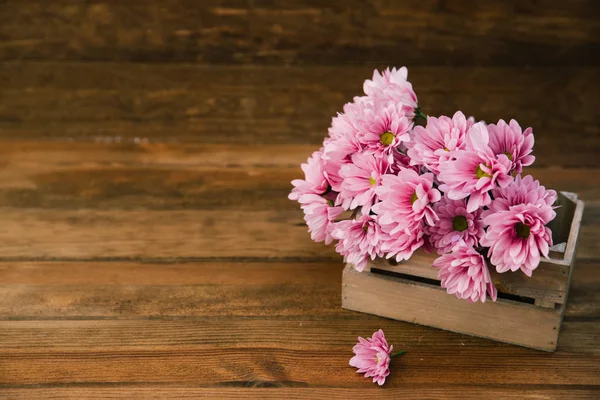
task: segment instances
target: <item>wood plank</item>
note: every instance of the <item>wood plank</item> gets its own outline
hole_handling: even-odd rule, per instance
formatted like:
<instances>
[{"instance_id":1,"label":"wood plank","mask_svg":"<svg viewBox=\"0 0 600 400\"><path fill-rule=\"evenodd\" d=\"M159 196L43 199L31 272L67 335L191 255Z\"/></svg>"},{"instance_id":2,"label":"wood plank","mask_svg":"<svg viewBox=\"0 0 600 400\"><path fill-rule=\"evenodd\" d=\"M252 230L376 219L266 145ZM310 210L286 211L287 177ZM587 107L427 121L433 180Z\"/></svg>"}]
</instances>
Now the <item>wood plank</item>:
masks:
<instances>
[{"instance_id":1,"label":"wood plank","mask_svg":"<svg viewBox=\"0 0 600 400\"><path fill-rule=\"evenodd\" d=\"M80 208L159 209L210 209L263 210L267 208L278 210L297 210L299 206L286 198L292 187L290 181L301 176L300 165L313 150L311 146L295 146L290 148L279 145L249 146L233 145L169 145L142 143L138 144L52 143L5 141L0 143L0 206L12 206L28 208L76 209Z\"/></svg>"},{"instance_id":2,"label":"wood plank","mask_svg":"<svg viewBox=\"0 0 600 400\"><path fill-rule=\"evenodd\" d=\"M251 386L256 383L271 386L279 384L292 386L351 387L367 387L373 384L356 374L356 370L347 364L352 354L349 346L347 352L327 350L309 352L263 348L259 349L201 349L171 350L127 351L69 352L13 354L0 354L0 371L4 385L63 385L102 382L109 384L171 384L180 383L199 386L232 385ZM600 363L597 358L575 354L554 354L550 356L540 352L510 354L506 349L489 348L483 354L479 348L460 350L439 348L436 353L416 352L405 356L396 368L396 372L387 383L387 387L401 387L407 382L421 384L431 383L452 384L456 382L480 385L485 384L500 385L510 381L512 385L532 384L561 385L599 385ZM489 370L490 365L503 365L491 374Z\"/></svg>"},{"instance_id":3,"label":"wood plank","mask_svg":"<svg viewBox=\"0 0 600 400\"><path fill-rule=\"evenodd\" d=\"M544 301L545 306L554 308L556 304L564 304L568 280L568 267L563 265L546 263L542 263L535 271L531 278L523 274L504 273L499 275L494 269L490 270L494 284L499 292L512 294L536 299L536 301ZM432 267L433 262L438 254L427 254L422 251L418 251L407 261L391 264L389 260L379 259L369 264L371 268L435 280L439 283L438 275L439 269Z\"/></svg>"},{"instance_id":4,"label":"wood plank","mask_svg":"<svg viewBox=\"0 0 600 400\"><path fill-rule=\"evenodd\" d=\"M573 399L580 400L594 400L598 398L600 389L596 386L541 387L532 385L526 385L518 387L494 386L412 384L407 382L400 388L387 388L383 391L379 388L298 388L282 387L286 384L273 384L272 388L270 384L255 382L252 388L230 388L226 387L208 388L170 386L120 386L116 388L108 388L92 386L64 388L47 387L43 388L7 389L2 391L8 398L28 400L32 398L47 399L103 399L108 398L155 399L176 398L180 399L219 398L272 400L287 399L291 400L308 399L321 399L344 400L350 398L365 398L377 400L386 400L390 398L400 398L408 400L420 400L424 398L449 399L469 399L494 398L522 400L556 399L565 400Z\"/></svg>"},{"instance_id":5,"label":"wood plank","mask_svg":"<svg viewBox=\"0 0 600 400\"><path fill-rule=\"evenodd\" d=\"M347 309L454 331L547 351L555 351L562 313L554 309L548 309L527 304L517 303L500 299L496 302L476 303L470 304L453 296L449 296L443 288L371 273L359 273L349 263L344 270L342 282L342 306Z\"/></svg>"},{"instance_id":6,"label":"wood plank","mask_svg":"<svg viewBox=\"0 0 600 400\"><path fill-rule=\"evenodd\" d=\"M131 1L126 4L98 1L79 3L66 0L57 0L49 4L43 0L3 1L0 10L0 60L29 59L35 60L64 59L138 61L148 62L179 61L217 64L240 63L283 64L371 64L391 61L425 65L569 65L598 64L592 55L598 53L599 11L593 0L559 3L547 0L530 5L515 0L484 6L474 1L412 1L397 3L381 0L314 3L310 1L272 1L208 0L201 3L190 0Z\"/></svg>"},{"instance_id":7,"label":"wood plank","mask_svg":"<svg viewBox=\"0 0 600 400\"><path fill-rule=\"evenodd\" d=\"M263 258L290 257L339 259L332 246L312 242L303 219L301 210L246 211L230 210L95 210L85 209L79 210L27 209L0 207L0 252L3 258L37 259L114 258L143 258L246 257L259 257ZM591 217L583 224L578 253L580 259L597 258L600 230Z\"/></svg>"},{"instance_id":8,"label":"wood plank","mask_svg":"<svg viewBox=\"0 0 600 400\"><path fill-rule=\"evenodd\" d=\"M0 207L59 209L124 209L181 210L234 209L239 211L272 209L277 210L297 210L299 205L286 199L291 187L290 180L302 177L299 166L316 147L309 145L250 145L131 143L77 143L10 141L0 141ZM526 170L547 186L557 189L575 190L586 200L600 199L600 186L593 177L600 174L600 169L552 168L531 168Z\"/></svg>"},{"instance_id":9,"label":"wood plank","mask_svg":"<svg viewBox=\"0 0 600 400\"><path fill-rule=\"evenodd\" d=\"M0 287L0 319L131 318L189 318L241 316L265 316L286 318L304 316L317 319L350 318L368 318L340 309L342 261L338 260L319 262L292 261L267 263L263 262L234 262L227 260L216 262L159 263L113 262L1 262L0 274L3 278ZM600 264L598 260L580 261L573 272L571 289L565 315L566 321L587 321L600 317L600 278L596 272Z\"/></svg>"},{"instance_id":10,"label":"wood plank","mask_svg":"<svg viewBox=\"0 0 600 400\"><path fill-rule=\"evenodd\" d=\"M219 261L169 262L125 262L121 261L95 262L80 261L74 262L37 262L26 261L0 262L1 284L9 286L20 285L41 286L124 285L159 285L163 286L176 285L238 285L315 284L319 282L333 284L341 279L342 263L338 260L326 261L296 260L290 259L283 261L240 261L223 259ZM234 273L241 270L244 273Z\"/></svg>"},{"instance_id":11,"label":"wood plank","mask_svg":"<svg viewBox=\"0 0 600 400\"><path fill-rule=\"evenodd\" d=\"M326 322L306 316L286 319L238 317L186 319L182 320L163 319L41 320L0 320L0 337L2 341L2 353L19 355L64 352L90 352L107 351L124 352L158 350L176 350L184 352L188 349L259 349L264 348L310 352L328 350L346 353L358 336L365 336L379 329L383 329L389 342L412 353L434 353L440 349L454 349L461 352L466 350L485 352L491 348L516 356L537 354L529 350L493 341L383 318L373 318L357 313L351 313L355 318L329 318ZM592 356L600 354L595 342L597 332L600 327L599 321L565 321L559 337L558 353L575 353Z\"/></svg>"},{"instance_id":12,"label":"wood plank","mask_svg":"<svg viewBox=\"0 0 600 400\"><path fill-rule=\"evenodd\" d=\"M322 317L341 314L339 298L342 264L340 259L327 263L313 264L300 262L278 263L238 263L225 261L218 263L194 263L182 266L165 263L147 264L81 262L74 264L9 264L2 272L12 283L0 285L0 317L5 318L58 318L81 317L89 318L170 316L175 317L239 316L280 316L315 315ZM73 266L73 274L67 279L61 276ZM135 281L137 273L143 273L147 278ZM298 274L306 274L305 278L295 279ZM54 283L44 283L44 278L49 275L49 281Z\"/></svg>"},{"instance_id":13,"label":"wood plank","mask_svg":"<svg viewBox=\"0 0 600 400\"><path fill-rule=\"evenodd\" d=\"M30 63L11 62L0 65L0 84L3 100L0 106L0 136L6 138L45 138L71 140L126 141L173 141L238 144L319 144L326 134L331 118L348 101L361 92L363 80L371 75L373 66L367 67L207 67L192 65L139 65L135 64L58 62ZM452 115L457 109L486 121L516 118L524 126L532 126L536 135L537 165L597 166L599 125L597 113L599 76L598 67L570 68L439 67L413 67L409 73L424 111L432 115ZM570 140L563 140L565 132L569 132ZM548 92L562 95L539 96Z\"/></svg>"},{"instance_id":14,"label":"wood plank","mask_svg":"<svg viewBox=\"0 0 600 400\"><path fill-rule=\"evenodd\" d=\"M65 211L30 209L0 208L0 225L4 226L0 234L0 253L2 257L35 258L143 258L230 257L257 257L264 258L287 257L338 259L333 248L312 242L300 210L264 211L209 210L191 211L161 211L149 210L141 211L89 210Z\"/></svg>"}]
</instances>

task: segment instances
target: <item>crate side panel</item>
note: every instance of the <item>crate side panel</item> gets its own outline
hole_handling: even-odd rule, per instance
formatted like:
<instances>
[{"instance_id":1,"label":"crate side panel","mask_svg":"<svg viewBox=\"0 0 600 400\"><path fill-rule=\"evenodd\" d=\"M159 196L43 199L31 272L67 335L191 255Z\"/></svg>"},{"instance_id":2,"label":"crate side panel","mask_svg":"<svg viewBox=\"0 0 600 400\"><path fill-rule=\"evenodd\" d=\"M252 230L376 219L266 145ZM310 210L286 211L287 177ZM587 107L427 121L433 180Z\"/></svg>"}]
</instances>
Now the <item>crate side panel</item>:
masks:
<instances>
[{"instance_id":1,"label":"crate side panel","mask_svg":"<svg viewBox=\"0 0 600 400\"><path fill-rule=\"evenodd\" d=\"M542 261L531 278L520 272L497 273L493 268L490 270L494 284L501 292L535 299L539 304L543 304L549 307L554 307L554 303L561 304L565 301L568 279L569 266ZM427 254L419 248L409 260L395 264L390 264L389 260L379 259L369 262L370 266L369 270L372 268L429 279L438 280L438 269L431 266L437 255Z\"/></svg>"},{"instance_id":2,"label":"crate side panel","mask_svg":"<svg viewBox=\"0 0 600 400\"><path fill-rule=\"evenodd\" d=\"M359 273L350 266L346 266L343 276L342 306L347 309L434 327L548 351L555 351L560 321L560 312L550 309L506 301L479 303L469 303L446 293L443 289L432 286L369 273Z\"/></svg>"}]
</instances>

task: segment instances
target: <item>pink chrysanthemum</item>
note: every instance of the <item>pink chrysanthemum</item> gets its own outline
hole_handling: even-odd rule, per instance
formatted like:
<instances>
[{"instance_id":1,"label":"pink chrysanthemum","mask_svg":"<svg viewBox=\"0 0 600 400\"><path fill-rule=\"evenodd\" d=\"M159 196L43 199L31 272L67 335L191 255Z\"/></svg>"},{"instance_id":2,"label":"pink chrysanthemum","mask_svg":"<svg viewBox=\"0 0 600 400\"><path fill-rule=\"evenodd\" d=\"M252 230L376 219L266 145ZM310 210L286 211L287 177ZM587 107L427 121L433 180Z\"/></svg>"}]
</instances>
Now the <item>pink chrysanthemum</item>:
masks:
<instances>
[{"instance_id":1,"label":"pink chrysanthemum","mask_svg":"<svg viewBox=\"0 0 600 400\"><path fill-rule=\"evenodd\" d=\"M412 84L407 80L408 72L406 67L402 67L398 69L394 68L390 70L389 67L381 73L375 69L372 80L364 80L363 88L366 95L378 101L388 102L392 102L396 104L401 104L403 110L411 120L414 116L414 111L417 107L417 97L412 87Z\"/></svg>"},{"instance_id":2,"label":"pink chrysanthemum","mask_svg":"<svg viewBox=\"0 0 600 400\"><path fill-rule=\"evenodd\" d=\"M557 201L557 192L553 190L548 190L530 175L523 177L520 174L516 176L514 181L504 188L496 188L492 191L494 199L489 206L489 210L484 211L484 216L496 212L508 210L512 206L522 204L533 204L539 207L551 207Z\"/></svg>"},{"instance_id":3,"label":"pink chrysanthemum","mask_svg":"<svg viewBox=\"0 0 600 400\"><path fill-rule=\"evenodd\" d=\"M315 242L319 242L324 241L326 245L331 243L333 239L331 235L334 227L334 221L343 211L343 207L334 207L332 201L318 195L312 194L304 194L298 199L305 214L304 218L308 226L311 237Z\"/></svg>"},{"instance_id":4,"label":"pink chrysanthemum","mask_svg":"<svg viewBox=\"0 0 600 400\"><path fill-rule=\"evenodd\" d=\"M499 273L521 269L527 276L531 276L539 264L541 255L548 257L549 249L552 244L552 234L550 229L544 225L553 220L556 214L552 207L547 205L541 207L534 204L520 204L511 206L508 210L492 213L484 217L483 222L488 228L480 242L482 246L489 247L488 256L491 262Z\"/></svg>"},{"instance_id":5,"label":"pink chrysanthemum","mask_svg":"<svg viewBox=\"0 0 600 400\"><path fill-rule=\"evenodd\" d=\"M357 140L357 135L359 130L358 126L358 119L361 115L361 109L370 103L357 98L355 102L345 104L342 112L332 119L332 123L329 129L329 137L325 139L324 148L324 159L331 157L336 158L345 158L362 149Z\"/></svg>"},{"instance_id":6,"label":"pink chrysanthemum","mask_svg":"<svg viewBox=\"0 0 600 400\"><path fill-rule=\"evenodd\" d=\"M386 254L387 258L395 257L398 261L408 259L414 251L424 245L424 229L425 223L432 224L438 219L431 205L441 199L441 193L433 187L433 174L429 173L421 175L411 169L403 169L396 175L383 175L382 180L382 185L375 190L381 201L373 206L372 210L378 215L378 221L385 234L382 239L382 249Z\"/></svg>"},{"instance_id":7,"label":"pink chrysanthemum","mask_svg":"<svg viewBox=\"0 0 600 400\"><path fill-rule=\"evenodd\" d=\"M395 104L385 104L376 103L372 106L366 105L359 106L361 114L358 118L357 124L359 131L358 130L357 140L366 151L371 152L379 156L386 156L388 163L392 163L394 158L393 152L399 147L401 143L408 141L410 138L409 132L412 127L412 123L406 116L402 110L401 105Z\"/></svg>"},{"instance_id":8,"label":"pink chrysanthemum","mask_svg":"<svg viewBox=\"0 0 600 400\"><path fill-rule=\"evenodd\" d=\"M363 271L369 259L373 260L377 257L383 257L380 240L382 233L379 225L373 217L369 215L361 215L355 219L341 221L335 224L335 227L332 232L332 238L340 240L336 245L336 251L340 254L344 256L344 261L353 264L358 271Z\"/></svg>"},{"instance_id":9,"label":"pink chrysanthemum","mask_svg":"<svg viewBox=\"0 0 600 400\"><path fill-rule=\"evenodd\" d=\"M350 359L349 365L358 368L357 373L364 373L367 378L373 377L373 382L379 385L383 385L390 372L389 367L393 346L389 346L382 330L380 330L374 333L371 338L365 339L358 336L358 342L353 349L355 356Z\"/></svg>"},{"instance_id":10,"label":"pink chrysanthemum","mask_svg":"<svg viewBox=\"0 0 600 400\"><path fill-rule=\"evenodd\" d=\"M472 119L466 119L464 115L461 111L457 111L451 118L444 116L438 118L427 116L427 127L415 126L411 136L411 141L406 144L411 161L411 165L422 165L435 174L439 173L439 164L449 158L449 152L464 148L465 137L466 133L474 123Z\"/></svg>"},{"instance_id":11,"label":"pink chrysanthemum","mask_svg":"<svg viewBox=\"0 0 600 400\"><path fill-rule=\"evenodd\" d=\"M321 195L327 191L329 184L325 177L323 168L322 151L315 151L308 159L307 163L300 164L305 175L305 179L296 179L291 182L294 187L288 197L290 200L297 200L301 195L308 194L316 194Z\"/></svg>"},{"instance_id":12,"label":"pink chrysanthemum","mask_svg":"<svg viewBox=\"0 0 600 400\"><path fill-rule=\"evenodd\" d=\"M375 189L381 184L381 176L387 172L388 164L384 158L378 158L369 153L357 153L352 156L352 162L343 166L340 171L340 175L343 180L339 197L339 201L345 209L354 209L361 205L363 214L368 214L376 199Z\"/></svg>"},{"instance_id":13,"label":"pink chrysanthemum","mask_svg":"<svg viewBox=\"0 0 600 400\"><path fill-rule=\"evenodd\" d=\"M427 228L426 231L430 236L430 241L436 248L439 254L450 252L459 241L463 241L468 247L478 247L479 239L484 235L483 222L481 219L481 210L478 209L471 213L466 211L466 200L451 200L445 196L432 207L439 219L433 226Z\"/></svg>"},{"instance_id":14,"label":"pink chrysanthemum","mask_svg":"<svg viewBox=\"0 0 600 400\"><path fill-rule=\"evenodd\" d=\"M408 260L416 250L422 247L427 247L427 238L425 235L423 222L415 222L400 230L392 224L381 228L383 233L380 239L381 243L381 250L384 252L387 259L393 258L397 261ZM394 234L388 233L394 228Z\"/></svg>"},{"instance_id":15,"label":"pink chrysanthemum","mask_svg":"<svg viewBox=\"0 0 600 400\"><path fill-rule=\"evenodd\" d=\"M401 152L406 150L402 149L402 151L394 151L393 154L393 160L389 167L389 172L392 174L397 174L400 170L405 169L412 169L418 172L420 167L410 165L410 159L405 153Z\"/></svg>"},{"instance_id":16,"label":"pink chrysanthemum","mask_svg":"<svg viewBox=\"0 0 600 400\"><path fill-rule=\"evenodd\" d=\"M472 247L467 245L463 242L459 242L453 249L451 253L447 253L439 257L434 261L433 266L440 269L438 276L441 282L441 286L446 289L448 294L454 294L459 298L474 302L478 301L485 302L487 293L494 302L497 298L497 290L492 282L489 270L485 258Z\"/></svg>"},{"instance_id":17,"label":"pink chrysanthemum","mask_svg":"<svg viewBox=\"0 0 600 400\"><path fill-rule=\"evenodd\" d=\"M513 119L507 124L504 120L500 120L497 124L489 124L487 127L490 135L489 146L496 155L505 154L512 162L511 170L516 170L519 174L522 170L522 167L531 165L535 159L534 155L529 155L533 152L534 138L531 127L523 131L517 121Z\"/></svg>"},{"instance_id":18,"label":"pink chrysanthemum","mask_svg":"<svg viewBox=\"0 0 600 400\"><path fill-rule=\"evenodd\" d=\"M403 169L396 175L385 174L382 178L382 185L377 188L376 192L381 202L374 205L372 209L379 217L379 221L382 226L390 228L384 230L392 235L403 230L408 227L425 220L429 225L433 225L438 218L432 208L432 204L440 200L441 196L440 192L433 187L434 176L430 173L420 175L412 169Z\"/></svg>"},{"instance_id":19,"label":"pink chrysanthemum","mask_svg":"<svg viewBox=\"0 0 600 400\"><path fill-rule=\"evenodd\" d=\"M333 191L337 192L341 191L341 187L344 179L340 176L340 172L343 166L351 162L350 161L349 157L341 157L340 154L331 154L328 156L323 156L322 162L322 166L323 174L327 180Z\"/></svg>"},{"instance_id":20,"label":"pink chrysanthemum","mask_svg":"<svg viewBox=\"0 0 600 400\"><path fill-rule=\"evenodd\" d=\"M481 207L490 204L491 200L489 192L497 186L506 187L512 180L510 174L511 162L506 155L496 156L488 146L489 138L487 130L484 124L480 122L473 125L467 134L465 150L457 150L449 153L452 158L439 165L440 173L438 177L443 183L440 187L450 199L457 200L469 197L467 205L467 211L472 212Z\"/></svg>"}]
</instances>

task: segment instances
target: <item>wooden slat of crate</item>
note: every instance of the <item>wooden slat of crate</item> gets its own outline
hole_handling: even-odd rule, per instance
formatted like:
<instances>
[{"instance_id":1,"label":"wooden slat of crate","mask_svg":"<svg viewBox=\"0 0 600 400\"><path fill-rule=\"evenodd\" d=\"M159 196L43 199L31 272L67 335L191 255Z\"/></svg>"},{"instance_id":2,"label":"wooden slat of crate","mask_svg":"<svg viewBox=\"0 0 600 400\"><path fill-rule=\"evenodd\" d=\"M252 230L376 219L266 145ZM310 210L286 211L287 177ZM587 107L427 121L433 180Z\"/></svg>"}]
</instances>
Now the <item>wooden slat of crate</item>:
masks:
<instances>
[{"instance_id":1,"label":"wooden slat of crate","mask_svg":"<svg viewBox=\"0 0 600 400\"><path fill-rule=\"evenodd\" d=\"M561 318L561 311L537 306L500 299L496 302L470 303L447 294L444 289L431 285L368 272L357 272L350 263L343 271L342 306L347 309L434 327L534 348L549 351L555 350Z\"/></svg>"},{"instance_id":2,"label":"wooden slat of crate","mask_svg":"<svg viewBox=\"0 0 600 400\"><path fill-rule=\"evenodd\" d=\"M530 278L520 273L498 273L492 269L491 273L493 281L499 292L535 299L541 305L553 307L555 303L562 305L565 301L565 295L567 288L569 266L560 265L542 262ZM437 255L429 254L419 250L406 262L402 262L395 265L384 259L378 259L368 263L368 268L415 276L439 281L437 268L431 266Z\"/></svg>"},{"instance_id":3,"label":"wooden slat of crate","mask_svg":"<svg viewBox=\"0 0 600 400\"><path fill-rule=\"evenodd\" d=\"M568 287L569 269L573 263L574 257L574 251L578 237L579 228L583 211L583 204L574 193L560 192L558 200L557 216L552 224L554 242L568 242L564 252L551 252L551 259L543 260L531 278L523 274L507 273L500 274L492 269L491 273L493 281L499 292L534 299L536 305L544 307L553 308L558 304L565 304ZM393 261L380 259L370 262L367 266L367 270L376 269L430 279L438 281L438 269L432 267L433 262L437 256L436 254L428 254L419 249L408 261L397 263Z\"/></svg>"},{"instance_id":4,"label":"wooden slat of crate","mask_svg":"<svg viewBox=\"0 0 600 400\"><path fill-rule=\"evenodd\" d=\"M557 238L566 240L565 252L555 253L538 267L530 279L519 273L492 274L499 292L532 298L535 304L499 298L497 302L470 303L449 295L439 286L436 269L431 267L435 255L418 252L408 261L394 265L385 260L377 260L369 264L365 271L361 273L348 263L343 273L342 306L348 309L492 339L548 351L554 351L566 304L574 263L584 205L573 193L561 192L559 196L560 207L557 212L557 223L553 224L555 242ZM382 275L381 270L392 272L395 276ZM434 281L429 283L418 280L423 277Z\"/></svg>"}]
</instances>

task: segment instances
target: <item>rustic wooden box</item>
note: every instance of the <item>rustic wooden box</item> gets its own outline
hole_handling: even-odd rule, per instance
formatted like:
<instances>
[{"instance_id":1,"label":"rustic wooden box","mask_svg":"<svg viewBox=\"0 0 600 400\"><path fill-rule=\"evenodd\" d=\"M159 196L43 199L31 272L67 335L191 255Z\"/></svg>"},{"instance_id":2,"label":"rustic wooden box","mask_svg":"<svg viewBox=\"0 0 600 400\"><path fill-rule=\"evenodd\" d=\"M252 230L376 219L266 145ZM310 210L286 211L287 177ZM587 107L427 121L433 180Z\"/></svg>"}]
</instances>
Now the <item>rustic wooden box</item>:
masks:
<instances>
[{"instance_id":1,"label":"rustic wooden box","mask_svg":"<svg viewBox=\"0 0 600 400\"><path fill-rule=\"evenodd\" d=\"M542 261L530 279L520 272L499 274L491 269L493 281L498 290L498 302L470 303L448 294L441 287L437 276L438 270L430 265L437 256L418 251L407 261L398 263L388 260L376 260L368 265L364 272L357 272L350 263L344 268L342 284L342 307L348 309L500 341L547 351L555 351L567 299L584 205L573 193L561 192L558 199L559 205L556 218L552 221L553 243L549 260Z\"/></svg>"}]
</instances>

